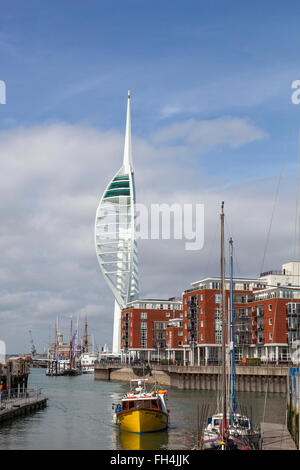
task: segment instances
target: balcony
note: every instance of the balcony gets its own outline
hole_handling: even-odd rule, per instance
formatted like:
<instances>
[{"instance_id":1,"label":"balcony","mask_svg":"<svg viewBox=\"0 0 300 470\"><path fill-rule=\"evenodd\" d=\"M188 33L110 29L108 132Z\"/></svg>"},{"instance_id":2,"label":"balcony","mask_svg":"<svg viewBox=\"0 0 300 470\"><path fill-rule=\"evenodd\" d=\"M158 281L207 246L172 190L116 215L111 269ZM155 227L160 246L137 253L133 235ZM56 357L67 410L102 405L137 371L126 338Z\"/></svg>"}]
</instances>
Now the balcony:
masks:
<instances>
[{"instance_id":1,"label":"balcony","mask_svg":"<svg viewBox=\"0 0 300 470\"><path fill-rule=\"evenodd\" d=\"M283 275L283 271L281 270L269 270L271 271L267 271L260 274L260 277L262 277L270 275Z\"/></svg>"}]
</instances>

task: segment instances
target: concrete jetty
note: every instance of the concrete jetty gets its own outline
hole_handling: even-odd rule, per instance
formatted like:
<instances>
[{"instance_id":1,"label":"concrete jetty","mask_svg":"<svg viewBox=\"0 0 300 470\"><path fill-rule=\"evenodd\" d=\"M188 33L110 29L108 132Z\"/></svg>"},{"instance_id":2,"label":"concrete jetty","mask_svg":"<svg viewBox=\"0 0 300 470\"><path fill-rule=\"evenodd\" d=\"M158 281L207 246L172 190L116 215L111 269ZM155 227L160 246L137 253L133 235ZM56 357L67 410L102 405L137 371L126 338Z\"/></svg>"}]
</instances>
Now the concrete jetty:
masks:
<instances>
[{"instance_id":1,"label":"concrete jetty","mask_svg":"<svg viewBox=\"0 0 300 470\"><path fill-rule=\"evenodd\" d=\"M298 450L293 439L286 426L282 424L268 423L261 423L260 427L261 429L261 450Z\"/></svg>"},{"instance_id":2,"label":"concrete jetty","mask_svg":"<svg viewBox=\"0 0 300 470\"><path fill-rule=\"evenodd\" d=\"M0 425L5 422L21 416L25 416L30 413L46 407L47 405L47 398L43 397L40 391L27 391L26 393L21 395L1 401L0 418Z\"/></svg>"}]
</instances>

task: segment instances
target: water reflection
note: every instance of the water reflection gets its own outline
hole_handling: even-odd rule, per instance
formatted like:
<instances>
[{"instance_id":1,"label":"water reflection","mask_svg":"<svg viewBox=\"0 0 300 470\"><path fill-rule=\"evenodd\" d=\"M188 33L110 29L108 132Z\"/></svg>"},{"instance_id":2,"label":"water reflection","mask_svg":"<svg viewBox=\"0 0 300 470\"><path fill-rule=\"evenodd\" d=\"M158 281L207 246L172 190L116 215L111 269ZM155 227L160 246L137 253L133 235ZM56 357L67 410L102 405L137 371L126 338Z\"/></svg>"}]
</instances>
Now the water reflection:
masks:
<instances>
[{"instance_id":1,"label":"water reflection","mask_svg":"<svg viewBox=\"0 0 300 470\"><path fill-rule=\"evenodd\" d=\"M140 434L117 430L115 430L115 436L116 448L122 450L147 450L168 449L168 431L164 431L148 433Z\"/></svg>"}]
</instances>

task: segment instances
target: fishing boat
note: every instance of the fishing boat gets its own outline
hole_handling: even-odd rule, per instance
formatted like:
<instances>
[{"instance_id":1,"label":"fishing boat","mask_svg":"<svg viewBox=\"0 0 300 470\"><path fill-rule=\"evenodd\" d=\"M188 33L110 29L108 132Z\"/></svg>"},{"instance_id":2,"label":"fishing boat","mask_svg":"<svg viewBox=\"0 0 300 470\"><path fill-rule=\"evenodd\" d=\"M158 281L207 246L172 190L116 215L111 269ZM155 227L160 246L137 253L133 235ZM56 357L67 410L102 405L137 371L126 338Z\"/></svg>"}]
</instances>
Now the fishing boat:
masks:
<instances>
[{"instance_id":1,"label":"fishing boat","mask_svg":"<svg viewBox=\"0 0 300 470\"><path fill-rule=\"evenodd\" d=\"M200 448L207 450L251 450L258 444L259 438L259 434L252 428L252 420L244 414L237 413L236 382L235 348L234 335L234 315L233 292L233 242L231 237L230 242L230 309L226 310L225 275L224 234L224 203L223 201L220 215L221 221L221 276L222 320L222 369L221 378L222 382L221 395L221 399L222 409L217 411L214 415L208 418L207 424L204 430ZM227 333L229 348L226 348L226 325L228 326Z\"/></svg>"},{"instance_id":2,"label":"fishing boat","mask_svg":"<svg viewBox=\"0 0 300 470\"><path fill-rule=\"evenodd\" d=\"M119 425L121 430L136 433L141 433L158 431L162 431L168 427L169 415L169 411L166 406L167 392L166 390L154 390L148 393L145 386L146 379L133 379L131 382L131 386L137 382L137 386L134 391L131 391L124 396L119 404L115 405L115 412L113 420L115 424Z\"/></svg>"}]
</instances>

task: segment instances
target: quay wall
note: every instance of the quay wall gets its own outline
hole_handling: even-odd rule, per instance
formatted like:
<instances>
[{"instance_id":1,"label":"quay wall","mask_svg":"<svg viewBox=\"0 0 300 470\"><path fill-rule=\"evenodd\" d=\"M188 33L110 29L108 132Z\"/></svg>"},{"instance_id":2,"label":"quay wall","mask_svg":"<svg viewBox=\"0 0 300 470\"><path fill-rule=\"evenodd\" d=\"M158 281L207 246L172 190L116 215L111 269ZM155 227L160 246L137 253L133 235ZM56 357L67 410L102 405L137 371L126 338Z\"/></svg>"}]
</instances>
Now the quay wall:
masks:
<instances>
[{"instance_id":1,"label":"quay wall","mask_svg":"<svg viewBox=\"0 0 300 470\"><path fill-rule=\"evenodd\" d=\"M39 398L23 399L19 399L13 400L7 402L4 407L1 407L0 412L0 425L5 422L13 420L19 417L23 417L35 411L45 408L47 405L47 398L41 397Z\"/></svg>"},{"instance_id":2,"label":"quay wall","mask_svg":"<svg viewBox=\"0 0 300 470\"><path fill-rule=\"evenodd\" d=\"M143 377L148 379L148 383L158 383L165 386L172 386L184 390L217 390L219 387L219 376L220 368L217 366L177 366L157 365L145 368L141 366L131 366L123 364L110 364L97 364L95 367L94 379L99 380L126 381ZM289 368L285 366L239 366L236 372L236 385L237 391L256 392L283 393L287 393L287 381Z\"/></svg>"}]
</instances>

